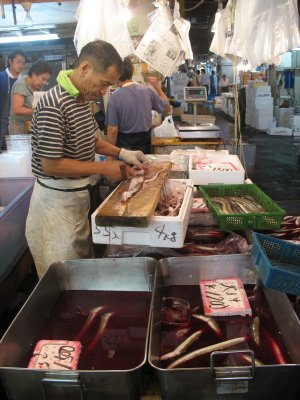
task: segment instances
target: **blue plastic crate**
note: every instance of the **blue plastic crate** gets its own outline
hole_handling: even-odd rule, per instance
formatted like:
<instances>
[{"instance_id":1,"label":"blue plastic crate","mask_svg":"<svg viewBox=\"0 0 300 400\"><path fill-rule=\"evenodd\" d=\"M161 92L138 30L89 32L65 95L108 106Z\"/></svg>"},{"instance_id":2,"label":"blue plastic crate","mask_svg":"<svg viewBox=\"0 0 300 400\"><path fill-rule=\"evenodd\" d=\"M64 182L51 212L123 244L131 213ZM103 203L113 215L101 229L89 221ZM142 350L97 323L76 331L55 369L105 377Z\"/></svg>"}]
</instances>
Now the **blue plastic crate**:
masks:
<instances>
[{"instance_id":1,"label":"blue plastic crate","mask_svg":"<svg viewBox=\"0 0 300 400\"><path fill-rule=\"evenodd\" d=\"M254 262L258 269L265 287L274 289L283 292L296 295L300 295L300 245L299 245L258 233L254 232L252 235L253 243L251 254Z\"/></svg>"}]
</instances>

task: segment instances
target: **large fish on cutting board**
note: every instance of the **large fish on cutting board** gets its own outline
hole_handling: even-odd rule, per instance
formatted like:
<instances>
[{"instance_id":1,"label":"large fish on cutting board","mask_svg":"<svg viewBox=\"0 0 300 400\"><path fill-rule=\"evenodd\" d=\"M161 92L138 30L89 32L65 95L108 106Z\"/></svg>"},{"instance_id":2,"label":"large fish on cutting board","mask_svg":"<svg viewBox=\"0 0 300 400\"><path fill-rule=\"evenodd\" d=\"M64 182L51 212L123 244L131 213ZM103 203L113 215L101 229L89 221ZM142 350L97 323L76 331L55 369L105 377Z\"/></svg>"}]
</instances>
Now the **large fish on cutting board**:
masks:
<instances>
[{"instance_id":1,"label":"large fish on cutting board","mask_svg":"<svg viewBox=\"0 0 300 400\"><path fill-rule=\"evenodd\" d=\"M99 207L95 219L98 226L122 226L145 227L149 225L160 197L161 190L171 168L171 162L152 162L144 172L144 177L142 172L135 177L122 182L116 189Z\"/></svg>"}]
</instances>

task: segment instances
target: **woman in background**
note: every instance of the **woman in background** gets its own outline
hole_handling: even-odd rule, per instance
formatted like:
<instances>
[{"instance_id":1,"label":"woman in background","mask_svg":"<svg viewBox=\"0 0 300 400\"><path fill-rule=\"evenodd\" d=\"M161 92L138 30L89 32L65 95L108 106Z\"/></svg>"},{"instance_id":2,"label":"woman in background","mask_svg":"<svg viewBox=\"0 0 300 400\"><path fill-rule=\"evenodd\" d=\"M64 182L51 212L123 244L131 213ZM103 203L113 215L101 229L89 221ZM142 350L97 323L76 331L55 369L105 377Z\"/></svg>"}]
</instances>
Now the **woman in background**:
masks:
<instances>
[{"instance_id":1,"label":"woman in background","mask_svg":"<svg viewBox=\"0 0 300 400\"><path fill-rule=\"evenodd\" d=\"M24 125L26 121L31 121L33 112L32 104L33 100L33 91L41 91L44 86L48 83L52 72L51 66L47 63L43 61L38 61L33 64L29 70L28 75L20 78L16 81L12 89L11 100L11 108L9 122L9 135L20 134L25 134L25 129Z\"/></svg>"}]
</instances>

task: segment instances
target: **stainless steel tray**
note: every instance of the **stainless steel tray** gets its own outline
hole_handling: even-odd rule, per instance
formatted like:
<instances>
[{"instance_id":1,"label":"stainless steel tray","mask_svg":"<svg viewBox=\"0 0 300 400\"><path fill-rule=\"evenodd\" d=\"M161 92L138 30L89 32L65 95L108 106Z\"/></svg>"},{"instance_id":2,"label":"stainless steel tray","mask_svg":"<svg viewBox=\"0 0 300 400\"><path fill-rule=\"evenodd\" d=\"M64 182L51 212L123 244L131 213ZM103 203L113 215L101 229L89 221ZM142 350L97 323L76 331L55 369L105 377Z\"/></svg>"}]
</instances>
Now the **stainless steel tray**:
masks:
<instances>
[{"instance_id":1,"label":"stainless steel tray","mask_svg":"<svg viewBox=\"0 0 300 400\"><path fill-rule=\"evenodd\" d=\"M182 258L172 258L161 260L157 271L157 282L155 286L153 317L151 327L149 353L148 358L149 362L156 371L159 381L163 400L217 400L221 399L236 400L280 400L284 399L295 400L300 398L300 323L286 295L272 290L265 289L265 295L291 359L293 363L286 365L243 366L231 367L214 367L212 361L210 367L193 368L163 369L159 360L160 347L161 305L164 285L197 285L200 279L207 279L240 277L244 284L255 284L257 279L256 270L252 263L250 255L225 255L223 256L206 256Z\"/></svg>"},{"instance_id":2,"label":"stainless steel tray","mask_svg":"<svg viewBox=\"0 0 300 400\"><path fill-rule=\"evenodd\" d=\"M76 399L92 400L96 399L131 400L140 398L140 371L146 361L148 343L150 312L145 343L144 358L141 364L130 370L115 370L111 371L99 370L58 371L36 370L19 367L35 339L54 303L61 292L65 290L99 290L152 292L154 285L156 261L150 258L132 258L126 259L79 260L60 262L52 265L43 277L3 337L0 343L0 378L10 399L25 400Z\"/></svg>"}]
</instances>

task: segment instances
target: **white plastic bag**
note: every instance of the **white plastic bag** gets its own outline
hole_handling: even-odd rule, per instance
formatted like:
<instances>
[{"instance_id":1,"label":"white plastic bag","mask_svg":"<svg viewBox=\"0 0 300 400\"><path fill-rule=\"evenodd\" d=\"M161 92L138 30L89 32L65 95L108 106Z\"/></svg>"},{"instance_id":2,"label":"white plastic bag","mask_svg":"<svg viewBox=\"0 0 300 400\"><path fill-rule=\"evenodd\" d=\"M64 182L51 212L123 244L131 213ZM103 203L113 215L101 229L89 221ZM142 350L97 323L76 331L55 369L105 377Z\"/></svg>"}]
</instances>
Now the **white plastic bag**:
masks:
<instances>
[{"instance_id":1,"label":"white plastic bag","mask_svg":"<svg viewBox=\"0 0 300 400\"><path fill-rule=\"evenodd\" d=\"M155 128L154 127L153 133L155 137L177 137L178 135L177 130L176 130L172 116L167 116L164 120L161 125Z\"/></svg>"},{"instance_id":2,"label":"white plastic bag","mask_svg":"<svg viewBox=\"0 0 300 400\"><path fill-rule=\"evenodd\" d=\"M134 53L134 47L128 31L126 23L122 17L122 12L120 2L119 0L96 0L81 0L76 14L78 21L74 37L74 45L78 54L79 54L83 46L92 41L99 40L103 40L112 44L116 49L122 58L123 58Z\"/></svg>"}]
</instances>

